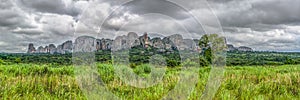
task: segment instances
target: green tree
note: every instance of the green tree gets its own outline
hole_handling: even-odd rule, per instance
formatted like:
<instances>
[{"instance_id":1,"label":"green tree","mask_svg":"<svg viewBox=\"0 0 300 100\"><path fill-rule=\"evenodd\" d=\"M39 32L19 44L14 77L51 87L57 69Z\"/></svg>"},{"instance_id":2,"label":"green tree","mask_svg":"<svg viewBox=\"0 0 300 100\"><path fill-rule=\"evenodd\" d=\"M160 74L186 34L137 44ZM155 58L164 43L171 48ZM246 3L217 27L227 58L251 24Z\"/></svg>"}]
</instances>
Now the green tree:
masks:
<instances>
[{"instance_id":1,"label":"green tree","mask_svg":"<svg viewBox=\"0 0 300 100\"><path fill-rule=\"evenodd\" d=\"M200 55L205 59L200 59L200 63L203 65L207 65L210 64L215 63L218 61L226 61L221 59L226 59L223 57L225 52L227 48L226 41L225 43L225 38L220 36L217 34L206 34L202 36L198 44L201 49L201 53ZM207 60L205 61L209 64L206 64L205 64L203 60ZM220 62L223 63L225 62Z\"/></svg>"}]
</instances>

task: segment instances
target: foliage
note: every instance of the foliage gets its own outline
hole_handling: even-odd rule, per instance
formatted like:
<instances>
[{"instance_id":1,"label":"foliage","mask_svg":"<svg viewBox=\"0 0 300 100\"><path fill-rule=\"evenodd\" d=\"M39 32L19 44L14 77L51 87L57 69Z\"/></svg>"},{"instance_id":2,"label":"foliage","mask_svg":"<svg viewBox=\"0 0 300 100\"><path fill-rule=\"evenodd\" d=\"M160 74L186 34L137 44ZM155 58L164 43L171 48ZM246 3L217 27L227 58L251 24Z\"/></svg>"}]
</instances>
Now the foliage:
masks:
<instances>
[{"instance_id":1,"label":"foliage","mask_svg":"<svg viewBox=\"0 0 300 100\"><path fill-rule=\"evenodd\" d=\"M22 62L21 58L15 58L15 61L14 62L18 64Z\"/></svg>"},{"instance_id":2,"label":"foliage","mask_svg":"<svg viewBox=\"0 0 300 100\"><path fill-rule=\"evenodd\" d=\"M226 65L228 66L245 65L274 65L295 64L300 64L300 53L296 52L260 52L258 51L250 52L228 51L226 54ZM71 65L73 64L72 59L72 55L74 54L52 54L54 55L48 54L0 54L0 58L4 63L1 64L11 64L18 63L31 64L29 63L36 64L51 64L52 66L65 65ZM142 51L134 48L131 55L129 59L133 66L132 65L133 69L136 66L143 64L149 63L149 60L151 56L156 55L161 55L162 57L163 62L167 63L167 66L172 67L182 64L181 59L182 58L192 58L189 56L196 56L194 55L188 55L188 57L181 57L181 56L178 51L172 51L174 52L166 51L171 53L164 53L158 52L150 51L145 53L149 53L149 56L148 54L144 54L144 56L139 55L138 51L139 52L143 52ZM112 63L111 56L111 51L100 51L95 53L95 56L96 62L107 63ZM200 58L199 60L200 65L198 66L208 66L209 64L209 59L204 57L211 55L211 50L207 50L206 53L201 54L196 58ZM133 53L133 52L137 52L138 53ZM194 61L199 62L195 60L194 60Z\"/></svg>"},{"instance_id":3,"label":"foliage","mask_svg":"<svg viewBox=\"0 0 300 100\"><path fill-rule=\"evenodd\" d=\"M150 65L146 64L142 64L144 65L140 65L135 68L134 71L137 75L146 74L147 74L151 73L151 69Z\"/></svg>"},{"instance_id":4,"label":"foliage","mask_svg":"<svg viewBox=\"0 0 300 100\"><path fill-rule=\"evenodd\" d=\"M3 64L5 64L4 60L0 59L0 65Z\"/></svg>"},{"instance_id":5,"label":"foliage","mask_svg":"<svg viewBox=\"0 0 300 100\"><path fill-rule=\"evenodd\" d=\"M226 65L228 66L245 65L276 65L293 64L300 64L300 53L286 52L260 52L256 51L254 52L227 52Z\"/></svg>"},{"instance_id":6,"label":"foliage","mask_svg":"<svg viewBox=\"0 0 300 100\"><path fill-rule=\"evenodd\" d=\"M199 41L199 43L198 44L201 49L202 50L200 54L201 54L209 64L215 63L215 61L213 61L213 59L220 58L220 55L216 55L219 53L226 52L227 47L224 39L226 38L220 36L217 34L206 34L204 35L203 35ZM201 58L200 61L203 61ZM202 63L206 62L204 61L205 62L200 62Z\"/></svg>"}]
</instances>

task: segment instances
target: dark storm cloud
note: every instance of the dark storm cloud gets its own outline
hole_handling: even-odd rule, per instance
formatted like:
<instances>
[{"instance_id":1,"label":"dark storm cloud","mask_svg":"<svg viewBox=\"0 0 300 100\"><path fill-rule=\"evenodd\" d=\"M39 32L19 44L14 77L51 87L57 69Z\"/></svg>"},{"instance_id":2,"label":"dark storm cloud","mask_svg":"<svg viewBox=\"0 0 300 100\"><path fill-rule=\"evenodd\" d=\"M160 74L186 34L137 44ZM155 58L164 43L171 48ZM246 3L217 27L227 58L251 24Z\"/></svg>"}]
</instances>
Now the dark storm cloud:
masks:
<instances>
[{"instance_id":1,"label":"dark storm cloud","mask_svg":"<svg viewBox=\"0 0 300 100\"><path fill-rule=\"evenodd\" d=\"M185 10L185 8L181 7L181 6L174 3L164 0L137 0L132 2L123 4L110 12L113 12L107 18L104 22L103 27L104 30L121 31L135 31L143 33L143 32L147 31L156 32L164 34L174 34L183 33L188 31L190 33L204 33L204 31L198 21L193 18L189 11ZM110 4L112 5L113 7L116 2ZM122 4L119 2L117 2L117 4ZM183 26L184 28L181 27ZM122 28L125 27L127 28Z\"/></svg>"},{"instance_id":2,"label":"dark storm cloud","mask_svg":"<svg viewBox=\"0 0 300 100\"><path fill-rule=\"evenodd\" d=\"M70 0L18 0L20 5L21 6L25 6L23 7L27 8L31 10L31 9L38 12L48 13L65 14L73 16L77 16L80 12L80 10L78 8L74 7L74 2Z\"/></svg>"},{"instance_id":3,"label":"dark storm cloud","mask_svg":"<svg viewBox=\"0 0 300 100\"><path fill-rule=\"evenodd\" d=\"M299 7L300 1L298 0L236 0L226 1L226 2L222 0L212 0L210 3L212 4L217 13L217 15L220 19L222 25L232 27L232 26L241 27L255 27L255 29L259 31L260 30L264 31L267 29L274 29L278 28L278 25L284 24L288 24L300 21L300 5ZM260 28L262 29L257 29L262 25L266 25L262 27ZM268 24L270 28L265 28Z\"/></svg>"},{"instance_id":4,"label":"dark storm cloud","mask_svg":"<svg viewBox=\"0 0 300 100\"><path fill-rule=\"evenodd\" d=\"M300 35L299 27L293 27L295 26L299 26L300 20L300 1L298 0L209 0L209 2L212 6L222 25L225 32L225 35L231 43L241 46L242 45L250 46L258 50L292 50L300 50L299 43Z\"/></svg>"},{"instance_id":5,"label":"dark storm cloud","mask_svg":"<svg viewBox=\"0 0 300 100\"><path fill-rule=\"evenodd\" d=\"M180 6L170 2L163 0L137 0L130 3L128 3L128 10L129 10L133 13L141 15L151 13L156 13L161 14L172 17L172 18L180 20L185 19L190 17L188 11L186 11L181 7Z\"/></svg>"},{"instance_id":6,"label":"dark storm cloud","mask_svg":"<svg viewBox=\"0 0 300 100\"><path fill-rule=\"evenodd\" d=\"M30 27L34 27L29 21L28 23L28 19L27 16L23 14L23 12L18 9L18 8L14 6L12 1L8 0L1 0L0 5L0 27L3 27L7 29L12 29L18 27L24 27L28 28Z\"/></svg>"}]
</instances>

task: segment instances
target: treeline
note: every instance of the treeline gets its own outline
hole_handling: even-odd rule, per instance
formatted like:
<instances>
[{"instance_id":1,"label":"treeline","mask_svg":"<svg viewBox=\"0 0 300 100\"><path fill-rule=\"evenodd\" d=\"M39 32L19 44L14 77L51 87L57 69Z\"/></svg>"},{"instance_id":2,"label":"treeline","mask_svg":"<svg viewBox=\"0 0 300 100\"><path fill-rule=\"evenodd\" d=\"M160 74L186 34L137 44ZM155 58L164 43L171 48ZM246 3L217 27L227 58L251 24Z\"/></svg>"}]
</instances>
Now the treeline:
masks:
<instances>
[{"instance_id":1,"label":"treeline","mask_svg":"<svg viewBox=\"0 0 300 100\"><path fill-rule=\"evenodd\" d=\"M300 64L300 53L294 52L296 53L286 52L242 52L235 51L231 52L227 52L226 60L226 64L227 66L248 65L275 65L296 64ZM73 64L72 61L72 55L71 53L69 54L0 54L0 64L10 64L27 63L42 64L65 65L69 65ZM181 64L181 59L178 51L168 52L170 53L165 53L153 52L156 50L150 49L146 49L146 50L139 48L135 48L130 51L129 52L129 60L133 67L137 65L145 63L149 63L150 57L154 55L160 55L166 60L166 64L171 67L177 66ZM98 62L103 63L105 62L110 63L112 62L112 58L111 51L99 51L95 53L95 61ZM207 65L208 61L204 59L200 59L200 63L202 63L202 65ZM121 59L123 58L119 58L117 59Z\"/></svg>"},{"instance_id":2,"label":"treeline","mask_svg":"<svg viewBox=\"0 0 300 100\"><path fill-rule=\"evenodd\" d=\"M241 65L277 65L294 64L300 64L300 53L294 52L261 52L257 51L251 52L245 52L233 51L231 52L227 52L227 61L226 65L230 66Z\"/></svg>"}]
</instances>

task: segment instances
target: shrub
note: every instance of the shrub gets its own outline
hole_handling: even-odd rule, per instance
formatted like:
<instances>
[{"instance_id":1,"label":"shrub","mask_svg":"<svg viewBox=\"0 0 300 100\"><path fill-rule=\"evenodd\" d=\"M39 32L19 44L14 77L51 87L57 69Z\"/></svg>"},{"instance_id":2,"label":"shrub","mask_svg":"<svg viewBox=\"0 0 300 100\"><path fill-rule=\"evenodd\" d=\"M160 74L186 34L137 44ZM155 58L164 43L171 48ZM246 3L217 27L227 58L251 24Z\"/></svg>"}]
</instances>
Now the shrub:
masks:
<instances>
[{"instance_id":1,"label":"shrub","mask_svg":"<svg viewBox=\"0 0 300 100\"><path fill-rule=\"evenodd\" d=\"M22 62L21 58L15 58L15 61L13 62L17 63L17 64Z\"/></svg>"},{"instance_id":2,"label":"shrub","mask_svg":"<svg viewBox=\"0 0 300 100\"><path fill-rule=\"evenodd\" d=\"M147 74L151 73L151 69L150 65L146 64L141 65L137 66L136 67L134 70L135 73L139 75L143 74Z\"/></svg>"},{"instance_id":3,"label":"shrub","mask_svg":"<svg viewBox=\"0 0 300 100\"><path fill-rule=\"evenodd\" d=\"M5 64L5 63L1 58L0 60L0 64Z\"/></svg>"},{"instance_id":4,"label":"shrub","mask_svg":"<svg viewBox=\"0 0 300 100\"><path fill-rule=\"evenodd\" d=\"M170 67L174 67L179 66L180 62L179 62L175 60L167 60L167 66Z\"/></svg>"},{"instance_id":5,"label":"shrub","mask_svg":"<svg viewBox=\"0 0 300 100\"><path fill-rule=\"evenodd\" d=\"M188 67L196 67L200 65L196 63L197 62L192 61L189 59L188 59L182 63L183 66Z\"/></svg>"}]
</instances>

